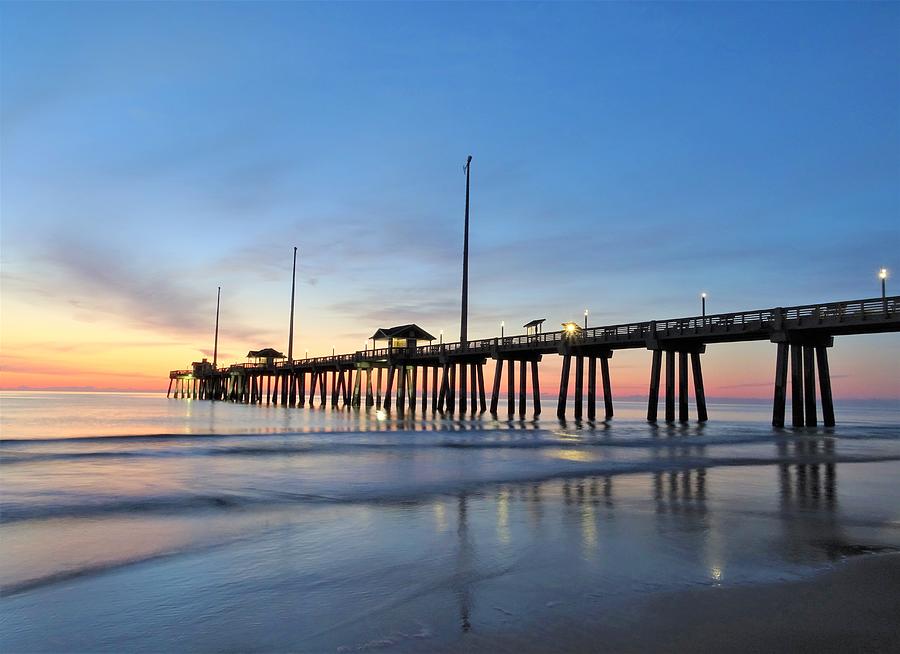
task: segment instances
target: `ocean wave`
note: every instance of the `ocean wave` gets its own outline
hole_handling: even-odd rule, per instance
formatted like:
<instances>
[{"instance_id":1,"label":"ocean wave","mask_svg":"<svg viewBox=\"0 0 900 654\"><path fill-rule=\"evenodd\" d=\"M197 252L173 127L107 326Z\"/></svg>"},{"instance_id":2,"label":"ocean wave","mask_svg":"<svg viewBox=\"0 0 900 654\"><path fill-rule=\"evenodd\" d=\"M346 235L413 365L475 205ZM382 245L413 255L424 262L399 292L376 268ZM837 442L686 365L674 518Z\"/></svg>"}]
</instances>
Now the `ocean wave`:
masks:
<instances>
[{"instance_id":1,"label":"ocean wave","mask_svg":"<svg viewBox=\"0 0 900 654\"><path fill-rule=\"evenodd\" d=\"M300 442L271 441L271 436L259 437L259 442L244 444L225 444L209 446L202 440L179 439L178 447L159 447L160 440L138 441L157 446L150 449L128 448L93 450L73 449L60 451L41 451L43 445L52 444L54 450L63 449L68 441L0 441L0 466L25 463L101 459L161 458L238 456L249 457L304 455L324 455L344 452L428 450L537 450L553 448L581 449L604 448L644 449L651 451L700 447L735 446L779 442L769 434L759 433L729 435L673 434L643 436L635 438L586 436L562 437L546 431L530 437L495 438L482 431L483 439L454 439L445 437L431 440L419 436L409 440L371 441L371 433L352 431L351 435L365 436L366 440L340 440L334 438ZM783 442L822 442L828 440L862 440L844 436L839 438L820 434L795 434L777 437ZM868 436L865 440L900 441L897 436ZM81 439L79 445L107 440L110 436L96 439ZM285 434L282 439L297 434Z\"/></svg>"},{"instance_id":2,"label":"ocean wave","mask_svg":"<svg viewBox=\"0 0 900 654\"><path fill-rule=\"evenodd\" d=\"M829 455L820 453L788 456L708 457L686 456L675 459L654 459L647 461L586 461L573 465L571 461L542 460L540 469L512 469L487 476L462 479L440 479L403 485L357 487L329 494L259 489L217 493L175 493L164 495L121 497L89 496L80 503L66 502L4 502L0 507L4 523L61 518L92 518L110 515L147 514L179 514L203 511L222 511L295 505L330 504L413 504L426 501L437 495L475 493L499 485L546 482L552 480L597 477L744 466L760 466L778 464L800 465L900 461L900 455Z\"/></svg>"}]
</instances>

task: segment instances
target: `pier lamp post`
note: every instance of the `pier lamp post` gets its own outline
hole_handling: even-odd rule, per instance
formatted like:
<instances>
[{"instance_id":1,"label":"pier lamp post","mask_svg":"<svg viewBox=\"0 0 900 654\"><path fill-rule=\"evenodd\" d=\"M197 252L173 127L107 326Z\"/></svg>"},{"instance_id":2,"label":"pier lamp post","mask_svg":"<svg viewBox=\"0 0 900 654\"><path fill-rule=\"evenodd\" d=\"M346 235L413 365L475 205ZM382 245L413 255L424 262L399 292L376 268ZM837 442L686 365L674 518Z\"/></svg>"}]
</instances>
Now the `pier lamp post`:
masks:
<instances>
[{"instance_id":1,"label":"pier lamp post","mask_svg":"<svg viewBox=\"0 0 900 654\"><path fill-rule=\"evenodd\" d=\"M443 341L443 337L444 331L445 330L441 329L439 335L439 344L441 344L442 346Z\"/></svg>"},{"instance_id":2,"label":"pier lamp post","mask_svg":"<svg viewBox=\"0 0 900 654\"><path fill-rule=\"evenodd\" d=\"M706 313L706 302L707 294L708 293L705 292L701 293L701 308L702 314L701 314L705 319Z\"/></svg>"},{"instance_id":3,"label":"pier lamp post","mask_svg":"<svg viewBox=\"0 0 900 654\"><path fill-rule=\"evenodd\" d=\"M501 339L505 338L504 337L505 323L505 321L501 321L500 323L501 335Z\"/></svg>"},{"instance_id":4,"label":"pier lamp post","mask_svg":"<svg viewBox=\"0 0 900 654\"><path fill-rule=\"evenodd\" d=\"M884 312L887 313L886 286L886 281L888 274L887 268L882 267L879 271L879 277L881 281L881 290L883 309Z\"/></svg>"},{"instance_id":5,"label":"pier lamp post","mask_svg":"<svg viewBox=\"0 0 900 654\"><path fill-rule=\"evenodd\" d=\"M334 358L335 354L335 346L333 346L332 349L332 355Z\"/></svg>"},{"instance_id":6,"label":"pier lamp post","mask_svg":"<svg viewBox=\"0 0 900 654\"><path fill-rule=\"evenodd\" d=\"M584 311L584 329L588 329L588 322L589 310L586 308Z\"/></svg>"},{"instance_id":7,"label":"pier lamp post","mask_svg":"<svg viewBox=\"0 0 900 654\"><path fill-rule=\"evenodd\" d=\"M309 349L305 350L305 357L306 359L310 358L308 356L308 350Z\"/></svg>"}]
</instances>

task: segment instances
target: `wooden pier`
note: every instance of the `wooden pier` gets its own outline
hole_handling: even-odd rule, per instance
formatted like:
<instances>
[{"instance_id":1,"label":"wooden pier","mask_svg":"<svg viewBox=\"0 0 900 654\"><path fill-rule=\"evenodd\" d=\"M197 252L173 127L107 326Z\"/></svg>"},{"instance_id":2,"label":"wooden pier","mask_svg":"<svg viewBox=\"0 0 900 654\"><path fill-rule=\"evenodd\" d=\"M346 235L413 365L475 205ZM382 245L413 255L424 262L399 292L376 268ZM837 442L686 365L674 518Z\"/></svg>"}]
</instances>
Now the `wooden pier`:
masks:
<instances>
[{"instance_id":1,"label":"wooden pier","mask_svg":"<svg viewBox=\"0 0 900 654\"><path fill-rule=\"evenodd\" d=\"M597 370L599 365L604 419L614 416L609 360L617 349L647 348L652 352L650 372L647 420L656 422L662 372L665 368L665 422L689 420L689 377L693 384L698 421L708 420L701 361L709 344L770 340L775 346L773 426L784 427L787 389L791 389L792 427L817 425L817 390L822 409L822 424L833 427L835 420L827 352L836 336L900 331L900 296L878 298L584 328L568 323L562 331L542 332L531 329L523 335L426 345L417 344L428 334L413 324L382 330L389 346L330 356L290 360L272 349L249 353L258 360L220 368L204 360L185 370L171 370L168 397L283 405L288 407L321 406L356 408L370 407L401 412L430 411L460 415L499 412L504 370L506 375L506 413L523 417L528 414L527 378L531 377L531 414L541 414L539 367L545 354L563 358L556 415L565 418L570 378L574 371L574 418L597 419ZM495 361L491 389L485 387L484 366L489 358Z\"/></svg>"}]
</instances>

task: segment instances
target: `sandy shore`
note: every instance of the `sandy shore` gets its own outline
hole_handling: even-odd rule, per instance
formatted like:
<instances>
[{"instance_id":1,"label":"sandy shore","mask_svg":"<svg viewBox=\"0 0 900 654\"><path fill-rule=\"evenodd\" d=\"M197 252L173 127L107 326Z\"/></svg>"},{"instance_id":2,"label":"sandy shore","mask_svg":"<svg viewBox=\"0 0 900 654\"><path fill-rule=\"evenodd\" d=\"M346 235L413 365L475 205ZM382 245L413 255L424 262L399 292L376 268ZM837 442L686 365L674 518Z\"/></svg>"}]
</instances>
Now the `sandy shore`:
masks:
<instances>
[{"instance_id":1,"label":"sandy shore","mask_svg":"<svg viewBox=\"0 0 900 654\"><path fill-rule=\"evenodd\" d=\"M545 625L515 634L471 635L472 651L652 652L900 652L900 554L883 554L855 559L809 580L738 587L712 587L653 597L635 607L600 615L591 620L551 619Z\"/></svg>"}]
</instances>

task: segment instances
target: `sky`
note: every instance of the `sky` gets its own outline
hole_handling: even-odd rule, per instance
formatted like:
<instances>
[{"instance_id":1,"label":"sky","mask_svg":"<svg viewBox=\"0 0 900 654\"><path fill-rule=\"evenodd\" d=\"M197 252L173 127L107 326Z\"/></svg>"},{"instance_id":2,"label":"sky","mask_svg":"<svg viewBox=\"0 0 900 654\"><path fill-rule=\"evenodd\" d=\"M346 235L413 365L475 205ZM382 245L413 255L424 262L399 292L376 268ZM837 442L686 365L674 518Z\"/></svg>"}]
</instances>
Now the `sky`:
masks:
<instances>
[{"instance_id":1,"label":"sky","mask_svg":"<svg viewBox=\"0 0 900 654\"><path fill-rule=\"evenodd\" d=\"M592 325L696 315L704 291L710 313L879 296L877 269L900 270L900 3L391 3L1 3L0 16L0 388L166 389L168 372L212 353L216 287L222 285L219 361L241 361L250 348L287 348L292 246L299 248L295 354L359 350L377 327L414 322L450 341L458 337L465 157L473 155L469 337L492 337L504 320L510 335L531 318L547 318L548 329L589 311ZM836 398L900 398L900 334L838 338L831 356ZM703 360L708 395L769 398L774 367L773 344L712 345ZM614 391L628 396L646 393L650 352L617 353L612 363Z\"/></svg>"}]
</instances>

